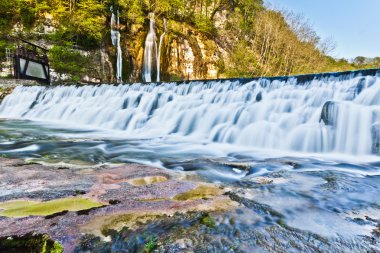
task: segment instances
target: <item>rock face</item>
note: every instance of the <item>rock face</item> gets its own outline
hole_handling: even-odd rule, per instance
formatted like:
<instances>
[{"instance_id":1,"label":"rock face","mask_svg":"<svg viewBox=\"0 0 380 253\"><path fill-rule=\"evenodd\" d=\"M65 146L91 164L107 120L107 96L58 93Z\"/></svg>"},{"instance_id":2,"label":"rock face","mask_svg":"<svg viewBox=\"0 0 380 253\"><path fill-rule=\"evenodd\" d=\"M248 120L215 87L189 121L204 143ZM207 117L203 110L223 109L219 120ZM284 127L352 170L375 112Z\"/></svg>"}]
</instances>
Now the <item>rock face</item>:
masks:
<instances>
[{"instance_id":1,"label":"rock face","mask_svg":"<svg viewBox=\"0 0 380 253\"><path fill-rule=\"evenodd\" d=\"M209 34L199 31L194 25L187 21L171 19L167 21L167 29L163 40L160 59L161 76L161 81L177 81L191 79L215 79L223 76L219 75L226 64L229 62L231 47L231 36L224 34ZM122 60L123 64L122 69L123 82L138 82L142 81L142 74L145 42L149 28L149 20L147 17L143 25L127 24L121 24L121 38ZM78 48L72 49L78 51L83 55L89 58L90 63L85 74L79 78L84 82L94 82L98 83L111 82L116 82L115 78L116 64L116 50L112 45L110 36L105 36L101 44L98 48L87 51ZM220 11L215 13L213 20L213 27L223 31L227 18L228 13L225 11ZM158 38L164 33L164 17L157 17L155 21L155 31ZM53 65L51 75L53 80L64 81L70 81L72 76L68 73L61 76L57 75L54 71ZM35 43L46 48L53 48L54 42L39 38ZM47 30L42 34L51 34L55 30L49 30L50 25L41 30ZM49 24L57 21L51 20L52 16L47 13Z\"/></svg>"},{"instance_id":2,"label":"rock face","mask_svg":"<svg viewBox=\"0 0 380 253\"><path fill-rule=\"evenodd\" d=\"M372 125L371 129L372 141L372 153L375 154L380 155L380 123L375 123L377 124Z\"/></svg>"},{"instance_id":3,"label":"rock face","mask_svg":"<svg viewBox=\"0 0 380 253\"><path fill-rule=\"evenodd\" d=\"M221 59L221 53L218 49L217 45L214 41L210 40L198 33L190 30L187 30L177 36L172 36L170 41L168 41L166 45L169 56L166 60L166 64L164 64L166 75L169 79L173 76L182 79L217 79L219 70L218 63L219 59Z\"/></svg>"},{"instance_id":4,"label":"rock face","mask_svg":"<svg viewBox=\"0 0 380 253\"><path fill-rule=\"evenodd\" d=\"M7 95L11 94L15 86L1 85L0 86L0 104L2 101Z\"/></svg>"},{"instance_id":5,"label":"rock face","mask_svg":"<svg viewBox=\"0 0 380 253\"><path fill-rule=\"evenodd\" d=\"M226 50L216 43L217 40L211 40L201 33L172 20L169 20L167 33L163 41L161 52L161 79L164 81L175 81L193 79L215 79L219 77L220 68L223 64L220 62L228 59ZM132 82L141 81L141 74L143 62L144 48L144 41L148 28L142 30L135 35L132 40L123 41L126 49L123 52L123 73L127 82ZM157 37L161 35L163 31L161 21L157 19L156 26Z\"/></svg>"}]
</instances>

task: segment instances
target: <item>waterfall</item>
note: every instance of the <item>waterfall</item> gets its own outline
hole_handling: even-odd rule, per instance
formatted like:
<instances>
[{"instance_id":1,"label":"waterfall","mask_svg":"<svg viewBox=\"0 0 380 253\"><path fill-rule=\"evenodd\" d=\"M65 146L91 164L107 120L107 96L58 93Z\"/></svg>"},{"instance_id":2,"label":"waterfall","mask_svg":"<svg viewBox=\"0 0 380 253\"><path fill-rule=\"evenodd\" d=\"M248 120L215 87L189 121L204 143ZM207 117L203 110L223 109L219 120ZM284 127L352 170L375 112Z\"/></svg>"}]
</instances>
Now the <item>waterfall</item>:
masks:
<instances>
[{"instance_id":1,"label":"waterfall","mask_svg":"<svg viewBox=\"0 0 380 253\"><path fill-rule=\"evenodd\" d=\"M143 81L146 82L152 82L153 70L155 66L156 62L157 52L157 39L154 27L155 25L153 14L150 14L150 26L149 31L146 38L145 45L144 53L143 72Z\"/></svg>"},{"instance_id":2,"label":"waterfall","mask_svg":"<svg viewBox=\"0 0 380 253\"><path fill-rule=\"evenodd\" d=\"M119 11L117 11L117 16L116 18L113 12L113 8L111 7L110 9L112 14L111 19L111 38L113 46L116 47L116 78L117 82L122 82L122 52L120 43L120 39L119 24L120 24L119 17Z\"/></svg>"},{"instance_id":3,"label":"waterfall","mask_svg":"<svg viewBox=\"0 0 380 253\"><path fill-rule=\"evenodd\" d=\"M160 82L160 75L161 71L160 67L161 59L161 52L163 40L167 30L167 21L165 17L164 19L164 32L161 34L159 44L157 59L157 82Z\"/></svg>"},{"instance_id":4,"label":"waterfall","mask_svg":"<svg viewBox=\"0 0 380 253\"><path fill-rule=\"evenodd\" d=\"M105 129L120 130L132 138L149 138L174 136L199 141L225 143L255 148L276 149L291 151L314 152L331 152L355 155L362 154L370 154L374 141L371 135L371 130L380 120L380 73L358 72L354 74L333 74L325 76L314 76L305 81L305 77L240 80L196 81L185 83L139 84L114 86L110 85L92 86L26 87L18 86L11 95L5 98L0 106L0 117L66 123L74 126L83 125ZM376 128L373 135L378 136Z\"/></svg>"}]
</instances>

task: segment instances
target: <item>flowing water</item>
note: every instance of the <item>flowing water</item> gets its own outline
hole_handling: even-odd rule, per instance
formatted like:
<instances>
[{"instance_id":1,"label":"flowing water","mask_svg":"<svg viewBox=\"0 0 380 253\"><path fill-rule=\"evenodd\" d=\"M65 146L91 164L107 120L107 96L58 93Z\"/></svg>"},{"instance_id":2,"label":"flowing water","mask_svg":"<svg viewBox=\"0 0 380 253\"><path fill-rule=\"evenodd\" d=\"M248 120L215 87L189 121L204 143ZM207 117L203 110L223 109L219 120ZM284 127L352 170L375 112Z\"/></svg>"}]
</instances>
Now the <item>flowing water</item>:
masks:
<instances>
[{"instance_id":1,"label":"flowing water","mask_svg":"<svg viewBox=\"0 0 380 253\"><path fill-rule=\"evenodd\" d=\"M380 216L380 158L375 154L378 143L376 131L380 119L380 73L364 71L348 74L315 75L312 79L303 77L244 80L197 81L185 83L178 83L86 86L38 87L18 87L0 104L0 155L47 162L82 163L92 164L134 162L153 165L165 169L175 170L186 175L196 175L203 180L242 189L243 203L253 209L260 203L279 213L281 218L288 226L304 231L309 231L325 238L333 238L338 248L343 244L342 250L358 251L368 246L361 238L372 235ZM240 229L256 228L266 220L256 214L244 211L235 218ZM324 251L334 250L325 246ZM287 240L285 231L282 239Z\"/></svg>"},{"instance_id":2,"label":"flowing water","mask_svg":"<svg viewBox=\"0 0 380 253\"><path fill-rule=\"evenodd\" d=\"M112 15L111 18L111 38L113 46L116 47L116 78L117 82L121 82L122 80L122 52L120 42L120 32L117 30L119 25L119 11L117 11L117 19L115 16L113 12L113 8L111 8Z\"/></svg>"},{"instance_id":3,"label":"flowing water","mask_svg":"<svg viewBox=\"0 0 380 253\"><path fill-rule=\"evenodd\" d=\"M300 84L294 78L284 81L263 79L242 83L238 81L196 81L185 84L170 83L145 85L139 84L114 86L110 85L76 87L72 86L50 88L44 87L19 87L3 101L0 107L0 116L9 118L59 122L76 126L89 126L101 129L118 130L127 138L159 138L175 137L201 142L227 143L252 148L259 148L301 152L322 153L338 153L348 155L370 155L372 144L371 129L380 119L380 78L376 76L359 76L342 80L338 78L323 78ZM327 101L331 105L325 118L331 122L327 124L321 120L322 110Z\"/></svg>"},{"instance_id":4,"label":"flowing water","mask_svg":"<svg viewBox=\"0 0 380 253\"><path fill-rule=\"evenodd\" d=\"M146 82L152 82L153 78L153 71L156 65L155 66L157 59L156 60L157 54L157 38L155 30L155 22L153 18L150 18L150 22L149 31L146 38L144 51L143 72L143 81Z\"/></svg>"}]
</instances>

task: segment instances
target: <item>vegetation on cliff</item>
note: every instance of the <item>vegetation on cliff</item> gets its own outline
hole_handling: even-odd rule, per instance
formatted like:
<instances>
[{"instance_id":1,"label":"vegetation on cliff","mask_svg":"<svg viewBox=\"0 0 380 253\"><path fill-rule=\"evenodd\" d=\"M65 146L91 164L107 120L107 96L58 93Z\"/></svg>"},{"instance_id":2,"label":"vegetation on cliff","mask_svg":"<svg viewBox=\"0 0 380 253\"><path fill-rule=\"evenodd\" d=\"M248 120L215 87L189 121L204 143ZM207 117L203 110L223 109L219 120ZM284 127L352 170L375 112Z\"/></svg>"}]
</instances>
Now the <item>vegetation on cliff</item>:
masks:
<instances>
[{"instance_id":1,"label":"vegetation on cliff","mask_svg":"<svg viewBox=\"0 0 380 253\"><path fill-rule=\"evenodd\" d=\"M345 70L380 66L379 59L366 59L360 56L351 63L344 59L337 60L326 55L333 48L330 42L322 41L309 25L296 15L266 8L261 0L93 0L18 0L16 1L0 1L0 27L4 34L14 34L51 45L55 45L50 52L53 69L61 74L65 73L75 80L79 80L86 74L102 80L112 80L113 67L109 66L109 73L104 73L105 66L93 66L104 64L104 60L100 60L101 54L93 54L98 50L104 50L109 57L108 62L114 62L114 50L110 42L110 7L113 6L120 11L120 24L124 63L123 76L128 77L130 82L141 79L143 48L149 22L149 13L155 13L157 34L163 33L163 18L169 19L169 28L164 43L161 66L163 80L183 79L189 77L196 78L271 76ZM4 58L4 48L8 46L4 41L0 41L0 57Z\"/></svg>"}]
</instances>

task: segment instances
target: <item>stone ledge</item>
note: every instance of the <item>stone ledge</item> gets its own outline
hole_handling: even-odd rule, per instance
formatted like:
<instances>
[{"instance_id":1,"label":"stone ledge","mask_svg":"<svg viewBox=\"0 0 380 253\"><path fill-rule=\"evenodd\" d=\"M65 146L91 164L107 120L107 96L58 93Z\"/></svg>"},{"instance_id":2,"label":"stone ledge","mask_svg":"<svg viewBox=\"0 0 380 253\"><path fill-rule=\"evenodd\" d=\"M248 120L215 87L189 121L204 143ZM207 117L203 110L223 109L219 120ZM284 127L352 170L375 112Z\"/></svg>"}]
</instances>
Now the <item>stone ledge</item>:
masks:
<instances>
[{"instance_id":1,"label":"stone ledge","mask_svg":"<svg viewBox=\"0 0 380 253\"><path fill-rule=\"evenodd\" d=\"M36 81L32 80L14 79L0 79L0 87L6 88L9 87L13 87L21 85L29 86L38 85L42 85Z\"/></svg>"}]
</instances>

